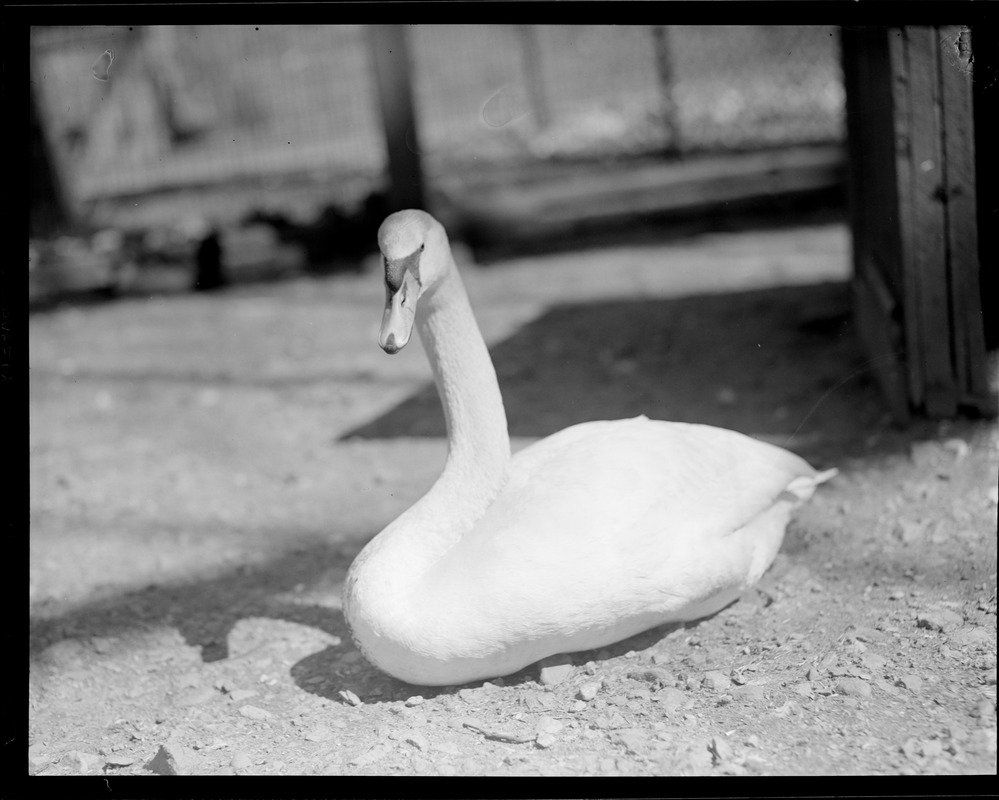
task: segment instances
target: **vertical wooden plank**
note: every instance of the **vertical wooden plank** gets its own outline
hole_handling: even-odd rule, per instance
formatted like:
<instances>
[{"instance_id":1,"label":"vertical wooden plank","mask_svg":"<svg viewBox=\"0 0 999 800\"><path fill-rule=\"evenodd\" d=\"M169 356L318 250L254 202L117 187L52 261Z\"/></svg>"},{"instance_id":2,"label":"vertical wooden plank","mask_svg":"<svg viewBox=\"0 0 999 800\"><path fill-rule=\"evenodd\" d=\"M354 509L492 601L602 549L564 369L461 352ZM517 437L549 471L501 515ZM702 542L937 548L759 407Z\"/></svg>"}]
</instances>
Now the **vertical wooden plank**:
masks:
<instances>
[{"instance_id":1,"label":"vertical wooden plank","mask_svg":"<svg viewBox=\"0 0 999 800\"><path fill-rule=\"evenodd\" d=\"M951 325L946 260L946 229L941 199L944 195L941 112L939 84L939 50L934 29L927 27L906 27L910 127L911 181L909 196L912 207L911 250L905 264L912 304L906 310L911 323L907 326L916 345L909 353L920 358L922 368L924 407L929 416L950 417L957 411L957 392L951 352Z\"/></svg>"},{"instance_id":2,"label":"vertical wooden plank","mask_svg":"<svg viewBox=\"0 0 999 800\"><path fill-rule=\"evenodd\" d=\"M898 263L902 295L903 320L907 353L907 367L910 403L915 409L924 405L924 375L918 316L914 311L919 301L916 292L918 285L911 277L915 236L911 169L912 161L910 91L908 35L905 28L890 29L888 42L892 93L892 115L894 127L896 201L898 237Z\"/></svg>"},{"instance_id":3,"label":"vertical wooden plank","mask_svg":"<svg viewBox=\"0 0 999 800\"><path fill-rule=\"evenodd\" d=\"M408 46L406 26L400 25L371 25L369 29L369 44L375 75L386 140L389 180L389 205L394 210L405 208L423 208L424 202L422 168L413 99L411 76L413 72Z\"/></svg>"},{"instance_id":4,"label":"vertical wooden plank","mask_svg":"<svg viewBox=\"0 0 999 800\"><path fill-rule=\"evenodd\" d=\"M979 278L979 267L974 138L970 56L971 52L970 32L965 28L951 26L938 29L938 42L942 56L939 63L942 100L944 144L946 232L953 326L955 371L962 403L987 411L989 392Z\"/></svg>"},{"instance_id":5,"label":"vertical wooden plank","mask_svg":"<svg viewBox=\"0 0 999 800\"><path fill-rule=\"evenodd\" d=\"M846 116L849 162L849 194L854 272L852 284L858 333L874 374L896 422L904 424L910 419L905 340L901 322L901 277L895 175L892 81L887 30L881 29L845 29L841 30L842 60L847 107Z\"/></svg>"}]
</instances>

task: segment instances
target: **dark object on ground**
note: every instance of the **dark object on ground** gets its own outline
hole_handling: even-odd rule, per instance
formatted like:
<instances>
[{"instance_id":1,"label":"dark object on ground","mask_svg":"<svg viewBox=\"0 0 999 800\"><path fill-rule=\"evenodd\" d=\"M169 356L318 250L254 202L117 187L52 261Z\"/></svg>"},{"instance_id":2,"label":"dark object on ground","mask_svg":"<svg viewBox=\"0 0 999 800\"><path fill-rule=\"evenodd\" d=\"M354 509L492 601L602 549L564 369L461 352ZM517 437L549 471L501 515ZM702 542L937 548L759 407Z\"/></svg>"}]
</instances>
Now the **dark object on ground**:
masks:
<instances>
[{"instance_id":1,"label":"dark object on ground","mask_svg":"<svg viewBox=\"0 0 999 800\"><path fill-rule=\"evenodd\" d=\"M295 223L282 213L256 209L244 219L244 224L261 223L271 226L277 233L280 241L299 243L304 249L310 271L319 272L343 271L349 269L360 271L363 258L374 249L378 227L389 212L387 197L381 192L375 191L368 195L359 209L352 213L346 213L333 204L326 205L313 221L305 224Z\"/></svg>"},{"instance_id":2,"label":"dark object on ground","mask_svg":"<svg viewBox=\"0 0 999 800\"><path fill-rule=\"evenodd\" d=\"M198 245L196 256L196 273L193 288L197 291L209 291L223 288L228 283L223 266L223 252L218 231L213 228Z\"/></svg>"}]
</instances>

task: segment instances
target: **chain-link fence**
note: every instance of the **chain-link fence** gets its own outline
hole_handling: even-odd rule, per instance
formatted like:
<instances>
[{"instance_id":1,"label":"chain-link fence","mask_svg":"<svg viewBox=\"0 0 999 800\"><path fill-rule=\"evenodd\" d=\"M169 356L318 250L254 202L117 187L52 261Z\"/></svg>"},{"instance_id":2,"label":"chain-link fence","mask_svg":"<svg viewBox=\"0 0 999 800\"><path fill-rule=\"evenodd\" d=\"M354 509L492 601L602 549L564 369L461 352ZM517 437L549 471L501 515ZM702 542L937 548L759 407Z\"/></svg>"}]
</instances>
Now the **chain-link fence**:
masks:
<instances>
[{"instance_id":1,"label":"chain-link fence","mask_svg":"<svg viewBox=\"0 0 999 800\"><path fill-rule=\"evenodd\" d=\"M680 155L713 150L727 151L841 140L843 97L835 29L824 27L724 27L429 25L409 28L420 147L428 177L562 159L585 160L653 153ZM240 203L253 204L273 183L298 179L322 187L323 199L350 202L382 179L385 146L364 26L184 26L137 28L38 28L32 35L33 78L49 136L74 194L83 200L168 189L256 181L258 190L242 193Z\"/></svg>"}]
</instances>

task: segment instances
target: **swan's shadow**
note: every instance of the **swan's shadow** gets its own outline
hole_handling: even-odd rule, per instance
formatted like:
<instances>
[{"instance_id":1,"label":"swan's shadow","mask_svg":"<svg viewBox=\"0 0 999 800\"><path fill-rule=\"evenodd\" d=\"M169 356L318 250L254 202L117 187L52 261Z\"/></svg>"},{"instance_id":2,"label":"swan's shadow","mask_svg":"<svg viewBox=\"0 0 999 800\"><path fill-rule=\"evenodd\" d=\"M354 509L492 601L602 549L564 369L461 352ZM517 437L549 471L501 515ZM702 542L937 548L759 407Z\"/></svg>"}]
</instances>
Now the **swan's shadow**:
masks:
<instances>
[{"instance_id":1,"label":"swan's shadow","mask_svg":"<svg viewBox=\"0 0 999 800\"><path fill-rule=\"evenodd\" d=\"M181 584L150 587L91 602L57 617L30 619L29 658L38 659L50 644L66 639L115 638L136 630L171 627L179 632L188 646L199 648L203 664L242 657L229 651L229 637L236 625L243 620L259 618L289 622L319 630L340 640L339 644L326 647L301 658L290 667L290 675L300 690L338 702L346 702L340 692L348 689L366 703L399 701L418 694L426 698L454 693L460 686L418 687L391 678L363 660L353 644L338 603L340 585L356 552L321 544L288 553L256 568L238 567L223 574ZM558 656L554 660L579 666L624 655L627 651L648 649L683 625L665 625L601 649ZM509 686L538 680L539 664L533 664L502 680ZM304 585L306 597L320 599L313 602L289 599Z\"/></svg>"},{"instance_id":2,"label":"swan's shadow","mask_svg":"<svg viewBox=\"0 0 999 800\"><path fill-rule=\"evenodd\" d=\"M848 440L866 435L884 412L852 326L850 289L846 283L823 284L653 300L628 300L555 306L491 349L504 398L511 436L543 437L569 425L593 419L629 418L643 413L653 418L706 423L769 437L798 451L812 449L820 439ZM445 437L441 406L431 383L378 418L346 433L342 438Z\"/></svg>"}]
</instances>

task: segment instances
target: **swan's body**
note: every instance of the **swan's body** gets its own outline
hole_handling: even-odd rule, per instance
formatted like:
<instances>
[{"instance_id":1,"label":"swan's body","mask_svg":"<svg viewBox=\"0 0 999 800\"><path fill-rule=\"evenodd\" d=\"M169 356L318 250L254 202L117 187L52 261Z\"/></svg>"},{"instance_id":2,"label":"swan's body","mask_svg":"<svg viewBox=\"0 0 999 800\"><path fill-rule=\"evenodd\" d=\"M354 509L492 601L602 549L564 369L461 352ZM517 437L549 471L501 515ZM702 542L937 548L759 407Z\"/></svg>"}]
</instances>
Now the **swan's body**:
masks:
<instances>
[{"instance_id":1,"label":"swan's body","mask_svg":"<svg viewBox=\"0 0 999 800\"><path fill-rule=\"evenodd\" d=\"M566 429L511 456L504 410L492 363L476 325L442 227L425 212L407 211L389 216L378 233L385 261L387 298L380 343L391 354L407 343L414 320L429 356L447 419L449 450L443 473L428 493L370 542L351 566L344 588L343 611L358 647L370 662L401 680L422 685L456 684L508 674L547 656L604 646L664 623L693 620L719 611L759 579L776 555L792 510L835 472L818 473L794 454L725 429L637 419L583 423Z\"/></svg>"}]
</instances>

